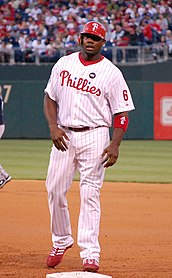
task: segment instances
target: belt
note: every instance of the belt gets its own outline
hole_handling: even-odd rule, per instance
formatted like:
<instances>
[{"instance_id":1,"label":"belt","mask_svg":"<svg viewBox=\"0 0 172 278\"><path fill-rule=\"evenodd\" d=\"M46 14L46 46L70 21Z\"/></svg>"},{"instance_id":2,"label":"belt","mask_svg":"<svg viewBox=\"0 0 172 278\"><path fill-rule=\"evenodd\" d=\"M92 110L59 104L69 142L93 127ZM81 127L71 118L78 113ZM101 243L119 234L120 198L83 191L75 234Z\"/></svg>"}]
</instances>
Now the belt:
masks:
<instances>
[{"instance_id":1,"label":"belt","mask_svg":"<svg viewBox=\"0 0 172 278\"><path fill-rule=\"evenodd\" d=\"M76 132L81 132L86 131L92 129L94 128L88 127L77 128L73 127L68 127L62 126L63 128Z\"/></svg>"}]
</instances>

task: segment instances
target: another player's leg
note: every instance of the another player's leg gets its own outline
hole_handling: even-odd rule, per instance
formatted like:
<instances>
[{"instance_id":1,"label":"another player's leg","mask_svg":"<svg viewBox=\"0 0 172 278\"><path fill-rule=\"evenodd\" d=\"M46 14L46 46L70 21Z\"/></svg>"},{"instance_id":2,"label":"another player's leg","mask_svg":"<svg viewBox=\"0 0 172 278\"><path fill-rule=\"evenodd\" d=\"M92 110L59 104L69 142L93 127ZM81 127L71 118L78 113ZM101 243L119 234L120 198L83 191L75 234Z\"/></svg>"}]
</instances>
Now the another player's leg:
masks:
<instances>
[{"instance_id":1,"label":"another player's leg","mask_svg":"<svg viewBox=\"0 0 172 278\"><path fill-rule=\"evenodd\" d=\"M67 249L71 247L74 241L72 237L70 220L67 201L66 194L72 182L73 177L75 172L74 155L73 151L69 148L67 151L63 152L59 151L53 146L51 153L46 182L46 186L48 194L48 198L49 206L51 221L51 227L53 247L47 259L46 263L48 267L54 267L61 263L63 256Z\"/></svg>"},{"instance_id":2,"label":"another player's leg","mask_svg":"<svg viewBox=\"0 0 172 278\"><path fill-rule=\"evenodd\" d=\"M1 164L0 165L0 189L8 182L11 180L11 176L5 171ZM5 126L4 124L0 124L0 140L2 136L3 135L5 130Z\"/></svg>"},{"instance_id":3,"label":"another player's leg","mask_svg":"<svg viewBox=\"0 0 172 278\"><path fill-rule=\"evenodd\" d=\"M11 180L11 176L5 171L1 164L0 165L0 189L8 182Z\"/></svg>"},{"instance_id":4,"label":"another player's leg","mask_svg":"<svg viewBox=\"0 0 172 278\"><path fill-rule=\"evenodd\" d=\"M100 251L100 247L98 239L99 234L100 216L100 189L102 185L105 171L104 167L101 163L101 156L105 147L109 144L109 132L108 128L98 128L85 134L85 139L84 149L87 145L89 147L84 150L78 158L79 169L80 173L80 187L81 203L79 219L78 232L78 244L81 250L80 255L83 261L83 271L97 272L99 268Z\"/></svg>"}]
</instances>

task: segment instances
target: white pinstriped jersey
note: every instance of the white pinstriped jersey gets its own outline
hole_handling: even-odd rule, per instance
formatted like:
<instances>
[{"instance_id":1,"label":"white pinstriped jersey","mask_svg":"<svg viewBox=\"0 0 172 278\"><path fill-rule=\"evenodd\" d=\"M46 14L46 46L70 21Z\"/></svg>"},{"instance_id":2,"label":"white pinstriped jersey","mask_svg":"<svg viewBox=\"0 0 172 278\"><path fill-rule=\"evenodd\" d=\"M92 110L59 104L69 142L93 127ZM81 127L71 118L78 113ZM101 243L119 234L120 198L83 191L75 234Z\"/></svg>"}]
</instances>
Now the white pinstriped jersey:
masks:
<instances>
[{"instance_id":1,"label":"white pinstriped jersey","mask_svg":"<svg viewBox=\"0 0 172 278\"><path fill-rule=\"evenodd\" d=\"M57 123L64 126L73 127L79 127L88 126L93 127L102 126L106 126L110 127L112 122L112 115L121 112L133 110L134 107L130 92L126 82L120 70L111 62L106 58L96 63L88 65L83 65L79 58L79 51L70 55L61 57L54 66L52 70L51 75L45 90L49 95L50 98L58 103L58 114Z\"/></svg>"}]
</instances>

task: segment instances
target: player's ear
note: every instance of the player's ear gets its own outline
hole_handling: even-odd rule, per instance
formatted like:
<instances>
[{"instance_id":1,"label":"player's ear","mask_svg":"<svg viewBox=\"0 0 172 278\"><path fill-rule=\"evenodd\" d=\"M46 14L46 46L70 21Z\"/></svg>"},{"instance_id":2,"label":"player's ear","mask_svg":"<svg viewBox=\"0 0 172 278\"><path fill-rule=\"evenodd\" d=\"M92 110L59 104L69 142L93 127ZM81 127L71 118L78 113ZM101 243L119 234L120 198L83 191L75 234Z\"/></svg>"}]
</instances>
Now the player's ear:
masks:
<instances>
[{"instance_id":1,"label":"player's ear","mask_svg":"<svg viewBox=\"0 0 172 278\"><path fill-rule=\"evenodd\" d=\"M102 40L102 47L106 42L106 40Z\"/></svg>"},{"instance_id":2,"label":"player's ear","mask_svg":"<svg viewBox=\"0 0 172 278\"><path fill-rule=\"evenodd\" d=\"M79 34L78 40L78 44L81 45L81 36Z\"/></svg>"},{"instance_id":3,"label":"player's ear","mask_svg":"<svg viewBox=\"0 0 172 278\"><path fill-rule=\"evenodd\" d=\"M78 38L78 44L81 45L83 44L83 34L80 34Z\"/></svg>"}]
</instances>

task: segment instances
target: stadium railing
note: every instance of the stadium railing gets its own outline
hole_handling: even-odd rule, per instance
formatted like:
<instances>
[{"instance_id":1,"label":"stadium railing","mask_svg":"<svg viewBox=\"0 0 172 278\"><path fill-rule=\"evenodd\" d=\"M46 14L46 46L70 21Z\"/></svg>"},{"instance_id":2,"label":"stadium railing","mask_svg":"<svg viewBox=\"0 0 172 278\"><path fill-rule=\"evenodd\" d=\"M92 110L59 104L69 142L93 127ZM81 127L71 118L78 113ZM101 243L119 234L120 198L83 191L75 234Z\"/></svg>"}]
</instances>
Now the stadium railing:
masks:
<instances>
[{"instance_id":1,"label":"stadium railing","mask_svg":"<svg viewBox=\"0 0 172 278\"><path fill-rule=\"evenodd\" d=\"M125 64L129 65L136 64L144 64L167 61L169 59L168 50L168 45L163 45L160 43L155 44L140 46L123 46L119 47L115 46L107 46L103 47L102 52L103 55L115 64ZM64 48L59 49L52 55L46 55L46 53L39 54L38 51L34 51L30 49L23 51L19 48L5 49L0 48L0 65L7 64L11 65L16 64L37 64L54 63L61 57L80 50L79 46L76 47Z\"/></svg>"}]
</instances>

